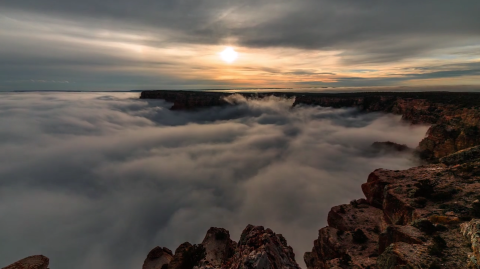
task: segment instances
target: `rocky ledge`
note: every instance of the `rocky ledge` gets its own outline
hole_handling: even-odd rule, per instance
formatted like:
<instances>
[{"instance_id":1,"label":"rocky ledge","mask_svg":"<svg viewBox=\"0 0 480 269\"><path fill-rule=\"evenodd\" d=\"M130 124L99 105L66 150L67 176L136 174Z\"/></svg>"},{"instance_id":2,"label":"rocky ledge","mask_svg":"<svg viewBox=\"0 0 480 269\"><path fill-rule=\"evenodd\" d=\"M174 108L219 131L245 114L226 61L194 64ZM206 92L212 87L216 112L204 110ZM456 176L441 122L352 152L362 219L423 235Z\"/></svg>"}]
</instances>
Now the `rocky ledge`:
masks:
<instances>
[{"instance_id":1,"label":"rocky ledge","mask_svg":"<svg viewBox=\"0 0 480 269\"><path fill-rule=\"evenodd\" d=\"M18 261L8 266L1 268L4 269L48 269L49 263L49 259L46 257L42 255L37 255L33 256L30 256L21 260Z\"/></svg>"},{"instance_id":2,"label":"rocky ledge","mask_svg":"<svg viewBox=\"0 0 480 269\"><path fill-rule=\"evenodd\" d=\"M305 253L304 258L308 268L368 268L389 269L412 268L479 268L480 255L479 248L480 220L476 219L480 217L480 158L469 158L476 155L466 153L479 151L476 147L464 151L462 157L450 156L444 158L448 163L433 164L412 168L404 171L379 169L370 174L366 183L361 186L366 198L355 200L348 204L333 207L328 215L328 227L322 228L311 252Z\"/></svg>"},{"instance_id":3,"label":"rocky ledge","mask_svg":"<svg viewBox=\"0 0 480 269\"><path fill-rule=\"evenodd\" d=\"M291 247L287 245L287 242L281 234L275 234L272 230L259 226L248 225L243 232L238 243L231 240L229 232L227 230L219 228L210 228L201 244L193 245L187 242L182 244L176 249L174 254L169 249L157 247L152 250L148 255L143 265L143 269L183 269L238 268L285 268L300 269L295 260L295 256Z\"/></svg>"}]
</instances>

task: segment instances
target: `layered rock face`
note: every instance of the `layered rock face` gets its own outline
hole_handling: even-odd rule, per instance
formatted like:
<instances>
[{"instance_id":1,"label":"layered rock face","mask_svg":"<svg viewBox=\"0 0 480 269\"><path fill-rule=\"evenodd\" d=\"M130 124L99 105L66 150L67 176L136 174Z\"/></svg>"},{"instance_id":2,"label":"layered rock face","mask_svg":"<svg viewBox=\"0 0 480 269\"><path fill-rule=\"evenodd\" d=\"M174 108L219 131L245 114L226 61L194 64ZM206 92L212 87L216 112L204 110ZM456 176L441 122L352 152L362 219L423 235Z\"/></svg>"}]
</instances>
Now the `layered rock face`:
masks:
<instances>
[{"instance_id":1,"label":"layered rock face","mask_svg":"<svg viewBox=\"0 0 480 269\"><path fill-rule=\"evenodd\" d=\"M377 93L348 93L336 94L314 93L273 93L236 93L248 98L262 98L268 96L274 96L295 97L295 102L293 106L306 105L315 105L338 108L345 107L355 107L363 111L372 112L384 112L402 115L403 119L416 124L425 124L432 125L425 138L419 144L417 149L421 157L427 160L434 161L463 149L480 145L480 110L478 106L480 99L480 93L425 92L417 93L395 93L391 92ZM200 108L230 104L225 98L233 93L217 92L160 91L143 91L140 98L145 99L162 99L173 103L172 110L185 109L190 110Z\"/></svg>"},{"instance_id":2,"label":"layered rock face","mask_svg":"<svg viewBox=\"0 0 480 269\"><path fill-rule=\"evenodd\" d=\"M143 268L184 269L243 268L257 268L262 269L279 268L286 268L299 269L293 250L282 235L276 234L271 229L265 229L261 226L256 226L248 225L243 232L238 243L231 240L228 230L217 228L210 228L201 244L193 245L189 243L185 243L178 247L173 256L162 248L158 247L154 248L148 255ZM145 267L146 264L155 266L153 267Z\"/></svg>"},{"instance_id":3,"label":"layered rock face","mask_svg":"<svg viewBox=\"0 0 480 269\"><path fill-rule=\"evenodd\" d=\"M42 255L33 255L35 256L30 256L3 268L1 269L48 269L49 263L49 259L46 257Z\"/></svg>"},{"instance_id":4,"label":"layered rock face","mask_svg":"<svg viewBox=\"0 0 480 269\"><path fill-rule=\"evenodd\" d=\"M442 164L434 164L417 167L402 171L379 169L371 173L366 183L361 186L366 199L354 200L350 204L333 207L328 216L328 227L322 228L312 250L303 256L309 269L344 268L373 268L384 269L417 268L479 268L480 255L479 248L480 220L476 219L480 216L480 161L476 156L477 147L462 152L462 156L475 156L464 160L461 164L450 165ZM448 156L453 159L458 160L456 156Z\"/></svg>"}]
</instances>

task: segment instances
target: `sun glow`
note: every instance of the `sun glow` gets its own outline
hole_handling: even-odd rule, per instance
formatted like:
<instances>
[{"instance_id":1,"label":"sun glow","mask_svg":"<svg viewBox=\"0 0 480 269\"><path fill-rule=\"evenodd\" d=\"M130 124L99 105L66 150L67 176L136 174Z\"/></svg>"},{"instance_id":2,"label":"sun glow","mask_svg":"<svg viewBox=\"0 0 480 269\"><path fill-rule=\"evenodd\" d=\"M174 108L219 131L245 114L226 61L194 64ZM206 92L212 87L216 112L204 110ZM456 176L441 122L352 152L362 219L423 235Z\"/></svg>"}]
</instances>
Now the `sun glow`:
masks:
<instances>
[{"instance_id":1,"label":"sun glow","mask_svg":"<svg viewBox=\"0 0 480 269\"><path fill-rule=\"evenodd\" d=\"M222 60L228 63L231 63L235 61L238 57L238 53L231 47L228 47L220 53L220 58L221 56Z\"/></svg>"}]
</instances>

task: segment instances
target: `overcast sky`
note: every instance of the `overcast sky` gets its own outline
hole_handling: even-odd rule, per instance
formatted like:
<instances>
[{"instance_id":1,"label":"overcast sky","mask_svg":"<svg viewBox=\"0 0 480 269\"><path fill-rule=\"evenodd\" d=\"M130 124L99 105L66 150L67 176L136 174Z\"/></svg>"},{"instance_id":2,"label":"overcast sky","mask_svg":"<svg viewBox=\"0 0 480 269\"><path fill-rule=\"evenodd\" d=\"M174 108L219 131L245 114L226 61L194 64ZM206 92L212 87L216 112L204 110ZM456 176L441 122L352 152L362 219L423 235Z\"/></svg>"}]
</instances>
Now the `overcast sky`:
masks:
<instances>
[{"instance_id":1,"label":"overcast sky","mask_svg":"<svg viewBox=\"0 0 480 269\"><path fill-rule=\"evenodd\" d=\"M369 86L440 85L465 85L480 84L480 0L395 1L391 0L204 0L83 0L1 0L0 5L0 91L17 90L120 90L143 89L182 89L256 87ZM233 47L239 54L238 60L229 64L220 59L219 54L227 46Z\"/></svg>"}]
</instances>

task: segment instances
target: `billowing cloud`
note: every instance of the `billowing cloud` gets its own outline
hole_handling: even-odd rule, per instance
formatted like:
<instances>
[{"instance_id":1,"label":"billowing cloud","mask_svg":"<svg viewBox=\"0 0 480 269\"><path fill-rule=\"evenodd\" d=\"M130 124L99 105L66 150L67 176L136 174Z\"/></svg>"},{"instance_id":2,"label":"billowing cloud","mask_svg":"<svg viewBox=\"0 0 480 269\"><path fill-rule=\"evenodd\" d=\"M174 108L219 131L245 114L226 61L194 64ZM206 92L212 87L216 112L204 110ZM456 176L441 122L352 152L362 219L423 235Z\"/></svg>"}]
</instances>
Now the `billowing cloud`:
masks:
<instances>
[{"instance_id":1,"label":"billowing cloud","mask_svg":"<svg viewBox=\"0 0 480 269\"><path fill-rule=\"evenodd\" d=\"M236 97L237 106L212 108L196 112L168 111L169 104L159 100L140 100L137 93L3 93L0 100L0 224L0 265L5 265L29 255L41 253L51 258L51 268L139 268L150 249L158 245L174 248L186 241L199 243L210 226L225 227L237 239L246 224L264 225L285 236L296 252L298 261L302 263L302 254L311 248L318 229L325 225L329 208L362 196L360 185L375 168L403 169L415 165L417 161L406 155L368 155L369 146L376 141L394 141L415 147L428 129L424 126L412 126L401 121L398 116L373 113L364 114L352 109L335 109L316 107L291 107L293 100L275 98L266 100L246 100Z\"/></svg>"}]
</instances>

